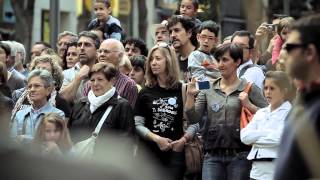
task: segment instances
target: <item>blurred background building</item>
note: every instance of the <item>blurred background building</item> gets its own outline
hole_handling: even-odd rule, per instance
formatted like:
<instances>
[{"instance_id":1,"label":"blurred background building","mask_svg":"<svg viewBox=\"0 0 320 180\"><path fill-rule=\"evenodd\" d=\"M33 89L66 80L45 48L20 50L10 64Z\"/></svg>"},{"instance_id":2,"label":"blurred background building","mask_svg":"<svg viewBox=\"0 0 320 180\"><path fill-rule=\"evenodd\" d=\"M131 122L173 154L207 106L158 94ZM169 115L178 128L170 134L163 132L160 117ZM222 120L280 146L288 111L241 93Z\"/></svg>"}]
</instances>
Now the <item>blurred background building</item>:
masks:
<instances>
[{"instance_id":1,"label":"blurred background building","mask_svg":"<svg viewBox=\"0 0 320 180\"><path fill-rule=\"evenodd\" d=\"M37 41L42 41L51 42L50 34L56 27L57 33L66 30L78 33L86 29L88 23L93 17L93 0L0 0L0 34L4 40L10 39L21 42L25 45L28 53L32 44ZM270 22L274 13L286 14L298 18L305 15L319 10L319 0L243 0L199 0L200 3L198 16L200 20L210 19L220 23L222 28L221 34L221 38L231 34L235 31L241 29L247 29L252 32L263 22ZM139 37L145 40L149 46L152 44L152 36L149 31L151 24L158 23L174 14L176 10L178 0L111 0L112 6L112 15L119 18L127 36ZM56 17L58 25L51 25L50 22L50 11L55 11L61 15ZM54 4L59 6L52 6Z\"/></svg>"}]
</instances>

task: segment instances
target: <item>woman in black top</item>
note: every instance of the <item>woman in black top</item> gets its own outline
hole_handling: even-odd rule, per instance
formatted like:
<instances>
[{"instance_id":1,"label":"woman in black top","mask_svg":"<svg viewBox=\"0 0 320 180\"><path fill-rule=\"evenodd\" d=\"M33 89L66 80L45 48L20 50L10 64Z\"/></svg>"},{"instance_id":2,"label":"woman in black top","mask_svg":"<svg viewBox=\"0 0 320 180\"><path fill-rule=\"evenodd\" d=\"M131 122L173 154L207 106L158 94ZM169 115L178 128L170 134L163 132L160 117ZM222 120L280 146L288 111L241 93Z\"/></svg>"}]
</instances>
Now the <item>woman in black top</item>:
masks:
<instances>
[{"instance_id":1,"label":"woman in black top","mask_svg":"<svg viewBox=\"0 0 320 180\"><path fill-rule=\"evenodd\" d=\"M174 50L165 43L159 43L151 49L146 62L146 86L140 91L135 108L135 118L136 130L139 135L144 141L154 155L159 159L163 166L170 170L175 179L183 179L184 167L184 154L183 150L185 144L191 136L189 132L184 135L182 118L183 116L183 105L181 89L182 85L179 80L179 68Z\"/></svg>"}]
</instances>

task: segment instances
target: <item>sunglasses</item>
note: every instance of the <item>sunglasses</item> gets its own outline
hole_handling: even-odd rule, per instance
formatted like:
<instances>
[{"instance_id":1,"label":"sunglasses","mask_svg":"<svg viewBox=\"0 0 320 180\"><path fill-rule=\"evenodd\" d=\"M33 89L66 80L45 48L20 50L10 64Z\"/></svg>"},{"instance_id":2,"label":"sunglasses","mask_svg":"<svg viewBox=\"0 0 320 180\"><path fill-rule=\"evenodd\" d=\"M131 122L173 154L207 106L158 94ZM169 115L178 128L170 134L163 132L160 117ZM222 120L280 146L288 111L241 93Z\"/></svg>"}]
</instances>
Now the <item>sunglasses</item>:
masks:
<instances>
[{"instance_id":1,"label":"sunglasses","mask_svg":"<svg viewBox=\"0 0 320 180\"><path fill-rule=\"evenodd\" d=\"M289 52L297 48L305 48L306 46L306 44L292 44L288 43L284 45L283 49L284 49L288 52Z\"/></svg>"}]
</instances>

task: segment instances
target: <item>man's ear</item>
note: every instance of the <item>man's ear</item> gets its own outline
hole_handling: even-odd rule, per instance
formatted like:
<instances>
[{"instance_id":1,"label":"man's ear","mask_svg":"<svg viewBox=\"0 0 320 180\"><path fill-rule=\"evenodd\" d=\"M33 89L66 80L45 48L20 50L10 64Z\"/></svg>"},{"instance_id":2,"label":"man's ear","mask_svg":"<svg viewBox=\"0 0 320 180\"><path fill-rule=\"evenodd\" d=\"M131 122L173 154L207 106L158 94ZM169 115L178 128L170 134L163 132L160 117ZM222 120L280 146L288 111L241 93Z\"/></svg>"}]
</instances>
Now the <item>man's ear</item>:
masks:
<instances>
[{"instance_id":1,"label":"man's ear","mask_svg":"<svg viewBox=\"0 0 320 180\"><path fill-rule=\"evenodd\" d=\"M187 31L187 35L189 39L191 38L192 34L192 30L188 30L190 31Z\"/></svg>"},{"instance_id":2,"label":"man's ear","mask_svg":"<svg viewBox=\"0 0 320 180\"><path fill-rule=\"evenodd\" d=\"M319 54L317 53L317 49L314 44L309 44L306 49L306 59L308 63L319 63ZM315 61L317 62L314 62Z\"/></svg>"},{"instance_id":3,"label":"man's ear","mask_svg":"<svg viewBox=\"0 0 320 180\"><path fill-rule=\"evenodd\" d=\"M196 38L197 36L197 41L200 42L200 34L198 32L197 34Z\"/></svg>"}]
</instances>

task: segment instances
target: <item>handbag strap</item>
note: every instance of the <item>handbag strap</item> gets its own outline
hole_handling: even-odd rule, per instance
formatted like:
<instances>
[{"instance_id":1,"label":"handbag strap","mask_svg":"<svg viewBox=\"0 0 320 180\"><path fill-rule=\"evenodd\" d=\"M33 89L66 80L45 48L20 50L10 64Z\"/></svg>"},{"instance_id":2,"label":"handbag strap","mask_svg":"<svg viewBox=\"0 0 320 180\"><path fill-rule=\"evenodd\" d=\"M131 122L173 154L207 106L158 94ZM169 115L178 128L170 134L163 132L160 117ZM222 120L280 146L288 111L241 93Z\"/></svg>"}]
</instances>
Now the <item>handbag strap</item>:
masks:
<instances>
[{"instance_id":1,"label":"handbag strap","mask_svg":"<svg viewBox=\"0 0 320 180\"><path fill-rule=\"evenodd\" d=\"M113 107L111 106L109 106L103 115L95 129L93 133L94 136L97 136L99 133L101 129L101 128L105 121L111 111Z\"/></svg>"},{"instance_id":2,"label":"handbag strap","mask_svg":"<svg viewBox=\"0 0 320 180\"><path fill-rule=\"evenodd\" d=\"M182 83L182 89L181 87L182 93L183 109L183 124L182 122L183 126L183 130L186 130L187 128L187 117L184 110L185 110L184 106L185 108L186 98L187 85L186 83Z\"/></svg>"},{"instance_id":3,"label":"handbag strap","mask_svg":"<svg viewBox=\"0 0 320 180\"><path fill-rule=\"evenodd\" d=\"M247 93L248 94L252 86L252 82L248 82L246 85L246 86L243 92Z\"/></svg>"}]
</instances>

